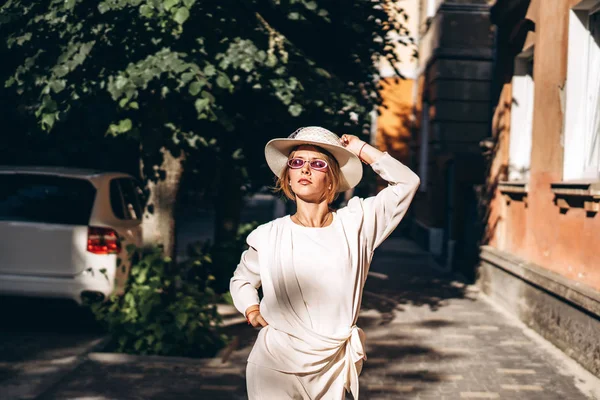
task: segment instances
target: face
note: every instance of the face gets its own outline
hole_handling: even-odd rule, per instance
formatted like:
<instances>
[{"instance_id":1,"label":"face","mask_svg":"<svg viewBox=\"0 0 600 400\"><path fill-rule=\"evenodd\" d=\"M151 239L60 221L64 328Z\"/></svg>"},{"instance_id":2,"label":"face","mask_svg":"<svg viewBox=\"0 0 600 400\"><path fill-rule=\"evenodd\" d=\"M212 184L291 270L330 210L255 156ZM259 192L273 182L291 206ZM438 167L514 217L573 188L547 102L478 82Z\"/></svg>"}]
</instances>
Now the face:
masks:
<instances>
[{"instance_id":1,"label":"face","mask_svg":"<svg viewBox=\"0 0 600 400\"><path fill-rule=\"evenodd\" d=\"M303 167L298 169L289 168L289 176L292 190L297 197L307 202L319 202L324 200L329 190L331 184L328 175L327 170L320 171L312 169L308 163L305 163ZM293 158L298 158L309 161L315 159L324 159L318 150L313 146L300 146L293 154Z\"/></svg>"}]
</instances>

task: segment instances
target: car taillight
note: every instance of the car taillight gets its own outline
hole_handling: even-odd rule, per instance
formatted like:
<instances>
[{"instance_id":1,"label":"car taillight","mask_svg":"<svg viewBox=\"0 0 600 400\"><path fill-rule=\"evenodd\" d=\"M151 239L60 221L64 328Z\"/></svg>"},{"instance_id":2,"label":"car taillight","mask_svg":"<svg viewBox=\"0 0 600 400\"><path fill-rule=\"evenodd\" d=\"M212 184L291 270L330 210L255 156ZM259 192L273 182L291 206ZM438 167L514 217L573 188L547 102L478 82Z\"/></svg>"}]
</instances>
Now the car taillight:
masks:
<instances>
[{"instance_id":1,"label":"car taillight","mask_svg":"<svg viewBox=\"0 0 600 400\"><path fill-rule=\"evenodd\" d=\"M121 244L117 233L113 229L101 227L88 227L88 236L87 251L96 254L116 254L121 252Z\"/></svg>"}]
</instances>

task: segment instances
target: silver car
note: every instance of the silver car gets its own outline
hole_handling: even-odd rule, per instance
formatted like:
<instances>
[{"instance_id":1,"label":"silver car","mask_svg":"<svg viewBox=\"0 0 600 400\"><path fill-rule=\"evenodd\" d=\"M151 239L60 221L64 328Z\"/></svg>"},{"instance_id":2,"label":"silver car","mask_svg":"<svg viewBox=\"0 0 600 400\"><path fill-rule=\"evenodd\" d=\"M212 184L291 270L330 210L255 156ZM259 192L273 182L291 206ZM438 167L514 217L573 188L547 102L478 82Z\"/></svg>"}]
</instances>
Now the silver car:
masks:
<instances>
[{"instance_id":1,"label":"silver car","mask_svg":"<svg viewBox=\"0 0 600 400\"><path fill-rule=\"evenodd\" d=\"M66 298L82 303L86 298L100 300L107 298L112 293L122 293L129 273L129 264L126 248L128 244L141 245L142 207L139 188L132 176L122 173L113 173L65 168L37 167L0 167L0 295Z\"/></svg>"}]
</instances>

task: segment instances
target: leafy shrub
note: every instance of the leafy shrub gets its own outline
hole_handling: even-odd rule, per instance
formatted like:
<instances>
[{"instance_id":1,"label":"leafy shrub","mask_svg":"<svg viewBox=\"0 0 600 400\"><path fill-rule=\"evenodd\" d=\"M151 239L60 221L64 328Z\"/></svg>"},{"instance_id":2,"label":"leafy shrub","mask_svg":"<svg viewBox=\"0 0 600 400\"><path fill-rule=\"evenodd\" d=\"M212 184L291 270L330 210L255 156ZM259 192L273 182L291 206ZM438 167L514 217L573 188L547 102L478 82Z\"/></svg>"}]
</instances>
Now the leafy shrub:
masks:
<instances>
[{"instance_id":1,"label":"leafy shrub","mask_svg":"<svg viewBox=\"0 0 600 400\"><path fill-rule=\"evenodd\" d=\"M132 265L125 293L121 296L113 296L105 302L90 305L98 320L105 324L113 340L114 351L135 354L146 354L195 357L205 357L214 355L225 343L226 337L220 333L219 326L221 318L216 309L217 297L210 285L215 278L207 272L212 260L208 252L209 246L196 246L194 256L177 265L171 259L162 257L162 250L158 248L143 250L132 248L128 249L133 260L136 252L140 255L139 260Z\"/></svg>"},{"instance_id":2,"label":"leafy shrub","mask_svg":"<svg viewBox=\"0 0 600 400\"><path fill-rule=\"evenodd\" d=\"M232 304L231 294L218 295L213 288L220 281L221 287L227 287L242 252L246 247L245 238L257 226L257 222L240 225L235 241L214 246L209 243L196 243L188 246L186 259L178 263L162 256L162 248L138 249L133 246L128 247L129 258L133 260L124 295L114 295L105 302L90 305L95 317L106 326L112 338L112 351L133 354L198 357L210 357L226 344L227 337L220 332L221 317L217 312L216 303L220 301ZM219 249L227 254L216 266L212 256Z\"/></svg>"}]
</instances>

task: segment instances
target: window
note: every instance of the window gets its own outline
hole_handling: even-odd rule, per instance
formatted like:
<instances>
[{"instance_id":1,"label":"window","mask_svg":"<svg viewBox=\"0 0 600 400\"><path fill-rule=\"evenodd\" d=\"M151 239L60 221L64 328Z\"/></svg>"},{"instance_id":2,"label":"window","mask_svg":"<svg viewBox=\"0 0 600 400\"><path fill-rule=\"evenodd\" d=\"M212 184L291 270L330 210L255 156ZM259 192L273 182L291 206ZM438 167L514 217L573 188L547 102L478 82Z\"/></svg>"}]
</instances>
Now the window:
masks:
<instances>
[{"instance_id":1,"label":"window","mask_svg":"<svg viewBox=\"0 0 600 400\"><path fill-rule=\"evenodd\" d=\"M36 174L7 173L9 174L0 174L0 220L8 221L31 222L67 225L88 225L96 193L94 186L88 180Z\"/></svg>"},{"instance_id":2,"label":"window","mask_svg":"<svg viewBox=\"0 0 600 400\"><path fill-rule=\"evenodd\" d=\"M119 178L117 179L112 179L110 185L110 193L111 205L113 212L117 218L125 220L137 220L142 218L142 210L138 193L138 189L134 181L128 178Z\"/></svg>"},{"instance_id":3,"label":"window","mask_svg":"<svg viewBox=\"0 0 600 400\"><path fill-rule=\"evenodd\" d=\"M587 5L585 9L576 8L570 11L569 22L568 53L568 64L566 88L566 99L564 141L564 155L563 180L586 179L600 179L600 1L591 2L587 1L581 4Z\"/></svg>"},{"instance_id":4,"label":"window","mask_svg":"<svg viewBox=\"0 0 600 400\"><path fill-rule=\"evenodd\" d=\"M529 177L532 142L532 132L534 89L533 68L533 51L531 49L516 57L512 82L511 124L510 128L509 151L508 181L513 181L517 180L522 181L527 181Z\"/></svg>"},{"instance_id":5,"label":"window","mask_svg":"<svg viewBox=\"0 0 600 400\"><path fill-rule=\"evenodd\" d=\"M426 17L429 18L435 16L436 10L437 0L426 0Z\"/></svg>"},{"instance_id":6,"label":"window","mask_svg":"<svg viewBox=\"0 0 600 400\"><path fill-rule=\"evenodd\" d=\"M119 184L117 179L113 179L110 183L110 196L111 206L113 213L117 218L121 219L125 219L125 211L121 192Z\"/></svg>"}]
</instances>

